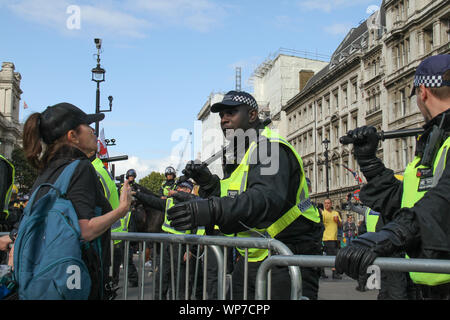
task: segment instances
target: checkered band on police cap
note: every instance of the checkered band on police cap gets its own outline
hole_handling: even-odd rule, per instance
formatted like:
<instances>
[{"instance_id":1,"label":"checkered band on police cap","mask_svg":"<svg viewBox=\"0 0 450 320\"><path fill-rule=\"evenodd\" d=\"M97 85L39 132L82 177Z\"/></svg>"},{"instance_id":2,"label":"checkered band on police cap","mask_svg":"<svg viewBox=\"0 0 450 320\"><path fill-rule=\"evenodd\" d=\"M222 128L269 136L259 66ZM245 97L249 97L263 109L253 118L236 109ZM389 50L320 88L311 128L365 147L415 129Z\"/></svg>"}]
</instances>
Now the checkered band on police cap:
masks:
<instances>
[{"instance_id":1,"label":"checkered band on police cap","mask_svg":"<svg viewBox=\"0 0 450 320\"><path fill-rule=\"evenodd\" d=\"M414 79L414 86L418 87L423 84L426 87L437 88L450 85L449 81L445 81L443 78L444 73L450 69L450 54L439 55L431 56L422 61L417 68Z\"/></svg>"},{"instance_id":2,"label":"checkered band on police cap","mask_svg":"<svg viewBox=\"0 0 450 320\"><path fill-rule=\"evenodd\" d=\"M258 109L258 106L256 101L251 95L247 94L244 92L237 92L239 93L228 94L223 98L223 102L228 101L232 101L242 103L240 104L245 104L251 107L251 108Z\"/></svg>"},{"instance_id":3,"label":"checkered band on police cap","mask_svg":"<svg viewBox=\"0 0 450 320\"><path fill-rule=\"evenodd\" d=\"M417 87L421 85L423 85L426 87L438 88L442 86L448 84L443 79L441 75L428 75L426 76L415 76L414 81L414 86Z\"/></svg>"}]
</instances>

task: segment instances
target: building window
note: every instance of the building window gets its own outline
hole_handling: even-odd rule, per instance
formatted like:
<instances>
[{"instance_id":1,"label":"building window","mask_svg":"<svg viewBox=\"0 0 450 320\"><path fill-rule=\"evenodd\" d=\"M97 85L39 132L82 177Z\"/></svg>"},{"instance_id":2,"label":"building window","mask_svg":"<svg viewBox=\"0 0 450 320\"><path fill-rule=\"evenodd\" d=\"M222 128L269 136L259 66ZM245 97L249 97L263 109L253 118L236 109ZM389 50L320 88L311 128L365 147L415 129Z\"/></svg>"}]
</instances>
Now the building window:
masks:
<instances>
[{"instance_id":1,"label":"building window","mask_svg":"<svg viewBox=\"0 0 450 320\"><path fill-rule=\"evenodd\" d=\"M402 150L402 168L406 168L407 165L409 161L408 160L408 149L407 140L406 138L402 138L401 140Z\"/></svg>"},{"instance_id":2,"label":"building window","mask_svg":"<svg viewBox=\"0 0 450 320\"><path fill-rule=\"evenodd\" d=\"M325 97L325 111L328 113L325 115L330 115L330 99L329 95Z\"/></svg>"},{"instance_id":3,"label":"building window","mask_svg":"<svg viewBox=\"0 0 450 320\"><path fill-rule=\"evenodd\" d=\"M334 139L334 143L335 145L339 145L339 124L335 124L333 128L334 130L333 129L334 133L333 131L334 137L333 137Z\"/></svg>"},{"instance_id":4,"label":"building window","mask_svg":"<svg viewBox=\"0 0 450 320\"><path fill-rule=\"evenodd\" d=\"M406 116L407 112L406 97L405 93L405 89L401 89L400 92L400 104L401 114L402 116Z\"/></svg>"},{"instance_id":5,"label":"building window","mask_svg":"<svg viewBox=\"0 0 450 320\"><path fill-rule=\"evenodd\" d=\"M353 102L356 102L358 99L358 95L357 80L355 79L352 83L352 96Z\"/></svg>"},{"instance_id":6,"label":"building window","mask_svg":"<svg viewBox=\"0 0 450 320\"><path fill-rule=\"evenodd\" d=\"M408 64L411 58L411 51L410 42L409 38L406 38L404 42L405 52L405 59L404 57L405 64Z\"/></svg>"},{"instance_id":7,"label":"building window","mask_svg":"<svg viewBox=\"0 0 450 320\"><path fill-rule=\"evenodd\" d=\"M308 144L307 149L308 147L308 152L312 151L312 146L314 145L313 138L313 133L311 129L308 134L308 138L310 143Z\"/></svg>"},{"instance_id":8,"label":"building window","mask_svg":"<svg viewBox=\"0 0 450 320\"><path fill-rule=\"evenodd\" d=\"M343 95L343 100L344 106L347 106L348 104L348 94L347 87L343 87L342 91Z\"/></svg>"},{"instance_id":9,"label":"building window","mask_svg":"<svg viewBox=\"0 0 450 320\"><path fill-rule=\"evenodd\" d=\"M322 117L322 101L320 100L318 101L317 102L317 106L319 119L323 118Z\"/></svg>"},{"instance_id":10,"label":"building window","mask_svg":"<svg viewBox=\"0 0 450 320\"><path fill-rule=\"evenodd\" d=\"M447 32L446 30L447 34L447 41L450 41L450 20L449 18L446 22L447 28Z\"/></svg>"},{"instance_id":11,"label":"building window","mask_svg":"<svg viewBox=\"0 0 450 320\"><path fill-rule=\"evenodd\" d=\"M336 92L333 92L334 101L333 102L333 112L339 110L339 97L338 90L334 91Z\"/></svg>"},{"instance_id":12,"label":"building window","mask_svg":"<svg viewBox=\"0 0 450 320\"><path fill-rule=\"evenodd\" d=\"M424 44L425 54L427 54L431 52L433 48L433 29L432 25L424 29Z\"/></svg>"},{"instance_id":13,"label":"building window","mask_svg":"<svg viewBox=\"0 0 450 320\"><path fill-rule=\"evenodd\" d=\"M357 113L354 113L352 116L352 121L351 126L352 124L352 129L357 128L358 123L357 118Z\"/></svg>"}]
</instances>

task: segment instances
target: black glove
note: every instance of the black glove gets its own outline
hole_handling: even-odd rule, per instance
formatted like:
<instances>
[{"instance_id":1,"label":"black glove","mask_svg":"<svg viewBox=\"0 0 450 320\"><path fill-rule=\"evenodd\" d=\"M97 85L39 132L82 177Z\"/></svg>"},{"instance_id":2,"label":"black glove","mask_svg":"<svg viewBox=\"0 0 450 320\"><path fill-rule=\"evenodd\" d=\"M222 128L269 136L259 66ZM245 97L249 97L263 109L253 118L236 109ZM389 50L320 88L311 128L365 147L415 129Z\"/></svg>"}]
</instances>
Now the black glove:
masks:
<instances>
[{"instance_id":1,"label":"black glove","mask_svg":"<svg viewBox=\"0 0 450 320\"><path fill-rule=\"evenodd\" d=\"M353 130L348 131L347 136L353 139L354 151L354 155L359 165L361 170L367 179L371 178L377 175L383 171L385 167L381 160L377 158L376 153L378 146L380 138L377 134L375 127L371 126L362 126L364 127L359 127Z\"/></svg>"},{"instance_id":2,"label":"black glove","mask_svg":"<svg viewBox=\"0 0 450 320\"><path fill-rule=\"evenodd\" d=\"M199 226L206 226L214 224L214 207L212 199L203 199L201 200L195 200L174 205L167 212L167 217L170 222L171 227L181 231L196 229Z\"/></svg>"},{"instance_id":3,"label":"black glove","mask_svg":"<svg viewBox=\"0 0 450 320\"><path fill-rule=\"evenodd\" d=\"M206 163L202 163L191 161L189 161L186 165L185 169L182 172L186 177L191 178L196 182L202 187L209 185L212 181L213 180L213 176L212 174L208 168Z\"/></svg>"},{"instance_id":4,"label":"black glove","mask_svg":"<svg viewBox=\"0 0 450 320\"><path fill-rule=\"evenodd\" d=\"M356 280L367 273L367 269L379 255L387 257L400 250L404 243L403 228L397 224L391 223L386 225L383 229L378 232L371 232L363 234L351 242L351 244L338 251L335 262L335 266L338 273L345 273L352 278Z\"/></svg>"}]
</instances>

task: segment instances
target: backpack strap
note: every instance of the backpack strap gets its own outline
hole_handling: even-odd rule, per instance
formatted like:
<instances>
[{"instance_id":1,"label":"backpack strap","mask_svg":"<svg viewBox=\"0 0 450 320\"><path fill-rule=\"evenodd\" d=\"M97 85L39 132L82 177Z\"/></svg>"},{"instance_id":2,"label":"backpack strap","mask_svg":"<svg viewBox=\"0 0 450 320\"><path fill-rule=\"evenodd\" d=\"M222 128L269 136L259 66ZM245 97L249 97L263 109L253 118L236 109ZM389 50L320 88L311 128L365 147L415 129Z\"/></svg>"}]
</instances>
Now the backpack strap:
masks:
<instances>
[{"instance_id":1,"label":"backpack strap","mask_svg":"<svg viewBox=\"0 0 450 320\"><path fill-rule=\"evenodd\" d=\"M68 187L72 176L75 169L79 164L80 160L75 160L66 167L57 179L54 184L47 183L43 183L39 185L33 193L29 200L29 205L27 205L24 211L24 215L30 215L34 206L35 198L41 188L46 186L49 187L55 191L58 197L65 196Z\"/></svg>"},{"instance_id":2,"label":"backpack strap","mask_svg":"<svg viewBox=\"0 0 450 320\"><path fill-rule=\"evenodd\" d=\"M63 172L61 173L55 182L54 185L60 192L60 196L65 196L66 193L72 177L73 173L77 167L80 162L80 160L79 159L72 162L64 168Z\"/></svg>"}]
</instances>

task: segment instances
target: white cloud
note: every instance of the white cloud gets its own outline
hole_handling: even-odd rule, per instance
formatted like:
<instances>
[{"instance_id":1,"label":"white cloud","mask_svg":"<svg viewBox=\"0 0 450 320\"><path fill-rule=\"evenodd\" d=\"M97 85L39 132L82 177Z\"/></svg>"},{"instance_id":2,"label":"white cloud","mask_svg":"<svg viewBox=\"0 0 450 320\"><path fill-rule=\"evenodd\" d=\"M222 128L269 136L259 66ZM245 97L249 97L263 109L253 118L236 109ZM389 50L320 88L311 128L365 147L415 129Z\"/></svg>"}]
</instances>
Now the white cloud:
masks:
<instances>
[{"instance_id":1,"label":"white cloud","mask_svg":"<svg viewBox=\"0 0 450 320\"><path fill-rule=\"evenodd\" d=\"M164 25L170 24L171 25L184 26L198 31L205 32L216 26L226 15L227 6L210 0L132 0L127 1L127 7L137 9L155 18Z\"/></svg>"},{"instance_id":2,"label":"white cloud","mask_svg":"<svg viewBox=\"0 0 450 320\"><path fill-rule=\"evenodd\" d=\"M335 35L346 35L352 27L350 24L346 23L337 23L332 25L324 27L324 31L330 34Z\"/></svg>"},{"instance_id":3,"label":"white cloud","mask_svg":"<svg viewBox=\"0 0 450 320\"><path fill-rule=\"evenodd\" d=\"M127 170L131 169L135 169L137 173L137 181L145 177L154 171L164 173L166 167L170 165L174 166L173 162L171 157L158 159L142 159L136 156L131 156L127 159L129 160L113 162L115 166L115 175L118 176L122 174L125 174ZM116 156L110 153L111 157Z\"/></svg>"},{"instance_id":4,"label":"white cloud","mask_svg":"<svg viewBox=\"0 0 450 320\"><path fill-rule=\"evenodd\" d=\"M181 26L197 31L206 32L221 22L227 13L227 6L217 4L210 0L152 0L102 1L95 5L89 4L78 4L68 0L16 0L8 1L0 0L0 8L8 10L23 19L53 28L63 33L68 33L92 36L92 34L99 35L107 35L140 38L146 37L155 28L177 27ZM67 10L70 5L80 8L80 28L76 30L67 28L67 22L71 15Z\"/></svg>"}]
</instances>

